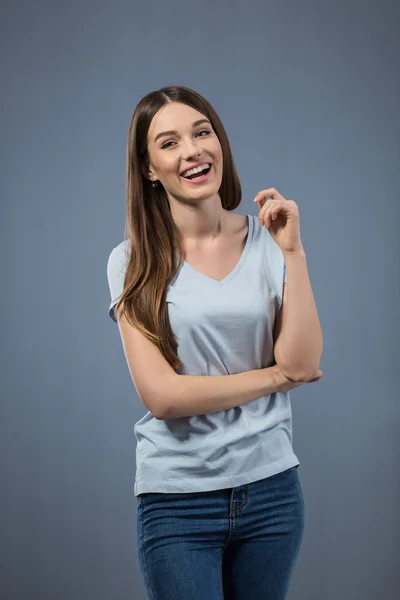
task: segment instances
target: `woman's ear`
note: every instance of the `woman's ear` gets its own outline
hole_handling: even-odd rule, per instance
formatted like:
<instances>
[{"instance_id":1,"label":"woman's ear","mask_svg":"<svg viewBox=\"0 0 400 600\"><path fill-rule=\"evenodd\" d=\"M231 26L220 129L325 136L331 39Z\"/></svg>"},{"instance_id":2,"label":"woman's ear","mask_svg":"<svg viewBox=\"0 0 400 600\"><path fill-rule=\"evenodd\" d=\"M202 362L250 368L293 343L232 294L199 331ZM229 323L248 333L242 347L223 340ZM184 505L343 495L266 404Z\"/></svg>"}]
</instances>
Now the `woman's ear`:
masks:
<instances>
[{"instance_id":1,"label":"woman's ear","mask_svg":"<svg viewBox=\"0 0 400 600\"><path fill-rule=\"evenodd\" d=\"M151 169L147 168L147 167L143 161L141 161L141 170L144 177L145 178L151 181L153 180L155 180L151 178L154 177L154 174Z\"/></svg>"}]
</instances>

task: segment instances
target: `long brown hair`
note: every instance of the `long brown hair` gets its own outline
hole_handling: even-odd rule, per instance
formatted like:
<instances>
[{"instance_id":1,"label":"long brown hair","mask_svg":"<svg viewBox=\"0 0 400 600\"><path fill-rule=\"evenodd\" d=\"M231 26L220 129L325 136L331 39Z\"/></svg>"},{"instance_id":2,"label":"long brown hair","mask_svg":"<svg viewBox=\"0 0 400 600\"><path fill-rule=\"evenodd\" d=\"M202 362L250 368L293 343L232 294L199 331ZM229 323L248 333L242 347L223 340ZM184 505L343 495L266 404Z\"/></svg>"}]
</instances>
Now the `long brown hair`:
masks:
<instances>
[{"instance_id":1,"label":"long brown hair","mask_svg":"<svg viewBox=\"0 0 400 600\"><path fill-rule=\"evenodd\" d=\"M223 157L223 172L221 185L219 191L223 208L230 211L237 208L241 200L241 186L233 160L231 148L223 125L218 115L208 101L195 91L183 86L170 86L148 93L136 106L129 125L126 159L126 219L124 236L130 243L129 259L126 268L123 291L115 308L116 314L120 311L124 314L129 322L158 347L164 357L175 370L182 366L177 354L178 344L170 324L166 299L167 286L177 273L184 258L181 235L172 217L167 194L159 180L157 189L143 174L142 166L149 167L149 155L147 145L148 131L153 118L160 108L167 103L176 102L184 103L203 114L209 119L221 145Z\"/></svg>"}]
</instances>

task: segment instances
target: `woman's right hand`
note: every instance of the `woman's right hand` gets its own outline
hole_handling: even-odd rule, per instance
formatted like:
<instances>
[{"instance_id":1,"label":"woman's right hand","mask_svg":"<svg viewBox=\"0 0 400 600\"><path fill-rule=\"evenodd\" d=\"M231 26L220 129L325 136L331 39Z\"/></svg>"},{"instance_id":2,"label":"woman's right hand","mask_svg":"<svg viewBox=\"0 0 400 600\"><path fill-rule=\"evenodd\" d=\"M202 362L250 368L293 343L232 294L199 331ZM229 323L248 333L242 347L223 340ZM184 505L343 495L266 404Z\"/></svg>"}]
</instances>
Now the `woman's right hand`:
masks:
<instances>
[{"instance_id":1,"label":"woman's right hand","mask_svg":"<svg viewBox=\"0 0 400 600\"><path fill-rule=\"evenodd\" d=\"M311 383L319 381L323 375L323 371L319 368L312 379L306 382L296 382L289 379L284 375L277 364L273 365L273 367L276 371L278 379L278 383L279 387L278 391L283 392L289 391L305 384L306 383Z\"/></svg>"},{"instance_id":2,"label":"woman's right hand","mask_svg":"<svg viewBox=\"0 0 400 600\"><path fill-rule=\"evenodd\" d=\"M320 369L319 368L317 372L314 376L314 378L307 382L305 383L310 383L318 381L322 376L323 375L323 371Z\"/></svg>"}]
</instances>

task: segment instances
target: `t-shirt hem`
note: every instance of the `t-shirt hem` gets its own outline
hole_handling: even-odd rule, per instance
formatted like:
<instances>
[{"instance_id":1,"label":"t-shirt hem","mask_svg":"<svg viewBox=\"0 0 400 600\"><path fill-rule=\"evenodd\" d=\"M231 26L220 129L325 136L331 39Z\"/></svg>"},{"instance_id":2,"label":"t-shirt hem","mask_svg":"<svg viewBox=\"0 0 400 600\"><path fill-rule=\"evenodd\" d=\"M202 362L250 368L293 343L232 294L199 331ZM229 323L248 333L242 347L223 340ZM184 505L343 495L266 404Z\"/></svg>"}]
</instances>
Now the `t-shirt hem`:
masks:
<instances>
[{"instance_id":1,"label":"t-shirt hem","mask_svg":"<svg viewBox=\"0 0 400 600\"><path fill-rule=\"evenodd\" d=\"M134 493L136 497L143 493L188 493L212 491L240 486L260 480L277 474L300 464L299 460L293 452L292 457L283 459L258 469L245 473L233 476L211 479L206 482L202 479L198 477L192 481L185 478L184 482L180 481L179 483L169 482L151 481L143 482L135 480Z\"/></svg>"}]
</instances>

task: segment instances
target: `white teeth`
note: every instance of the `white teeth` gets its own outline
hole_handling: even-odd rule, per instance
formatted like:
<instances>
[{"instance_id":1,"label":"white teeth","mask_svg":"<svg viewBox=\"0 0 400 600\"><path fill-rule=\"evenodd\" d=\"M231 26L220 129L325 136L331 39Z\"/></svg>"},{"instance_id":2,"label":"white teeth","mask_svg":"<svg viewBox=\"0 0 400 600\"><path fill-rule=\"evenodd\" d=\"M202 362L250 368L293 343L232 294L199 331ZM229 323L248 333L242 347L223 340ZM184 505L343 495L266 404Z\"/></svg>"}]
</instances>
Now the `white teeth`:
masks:
<instances>
[{"instance_id":1,"label":"white teeth","mask_svg":"<svg viewBox=\"0 0 400 600\"><path fill-rule=\"evenodd\" d=\"M183 173L182 177L186 177L192 174L199 173L203 170L209 167L210 165L209 163L205 163L205 164L199 166L195 168L193 168Z\"/></svg>"}]
</instances>

